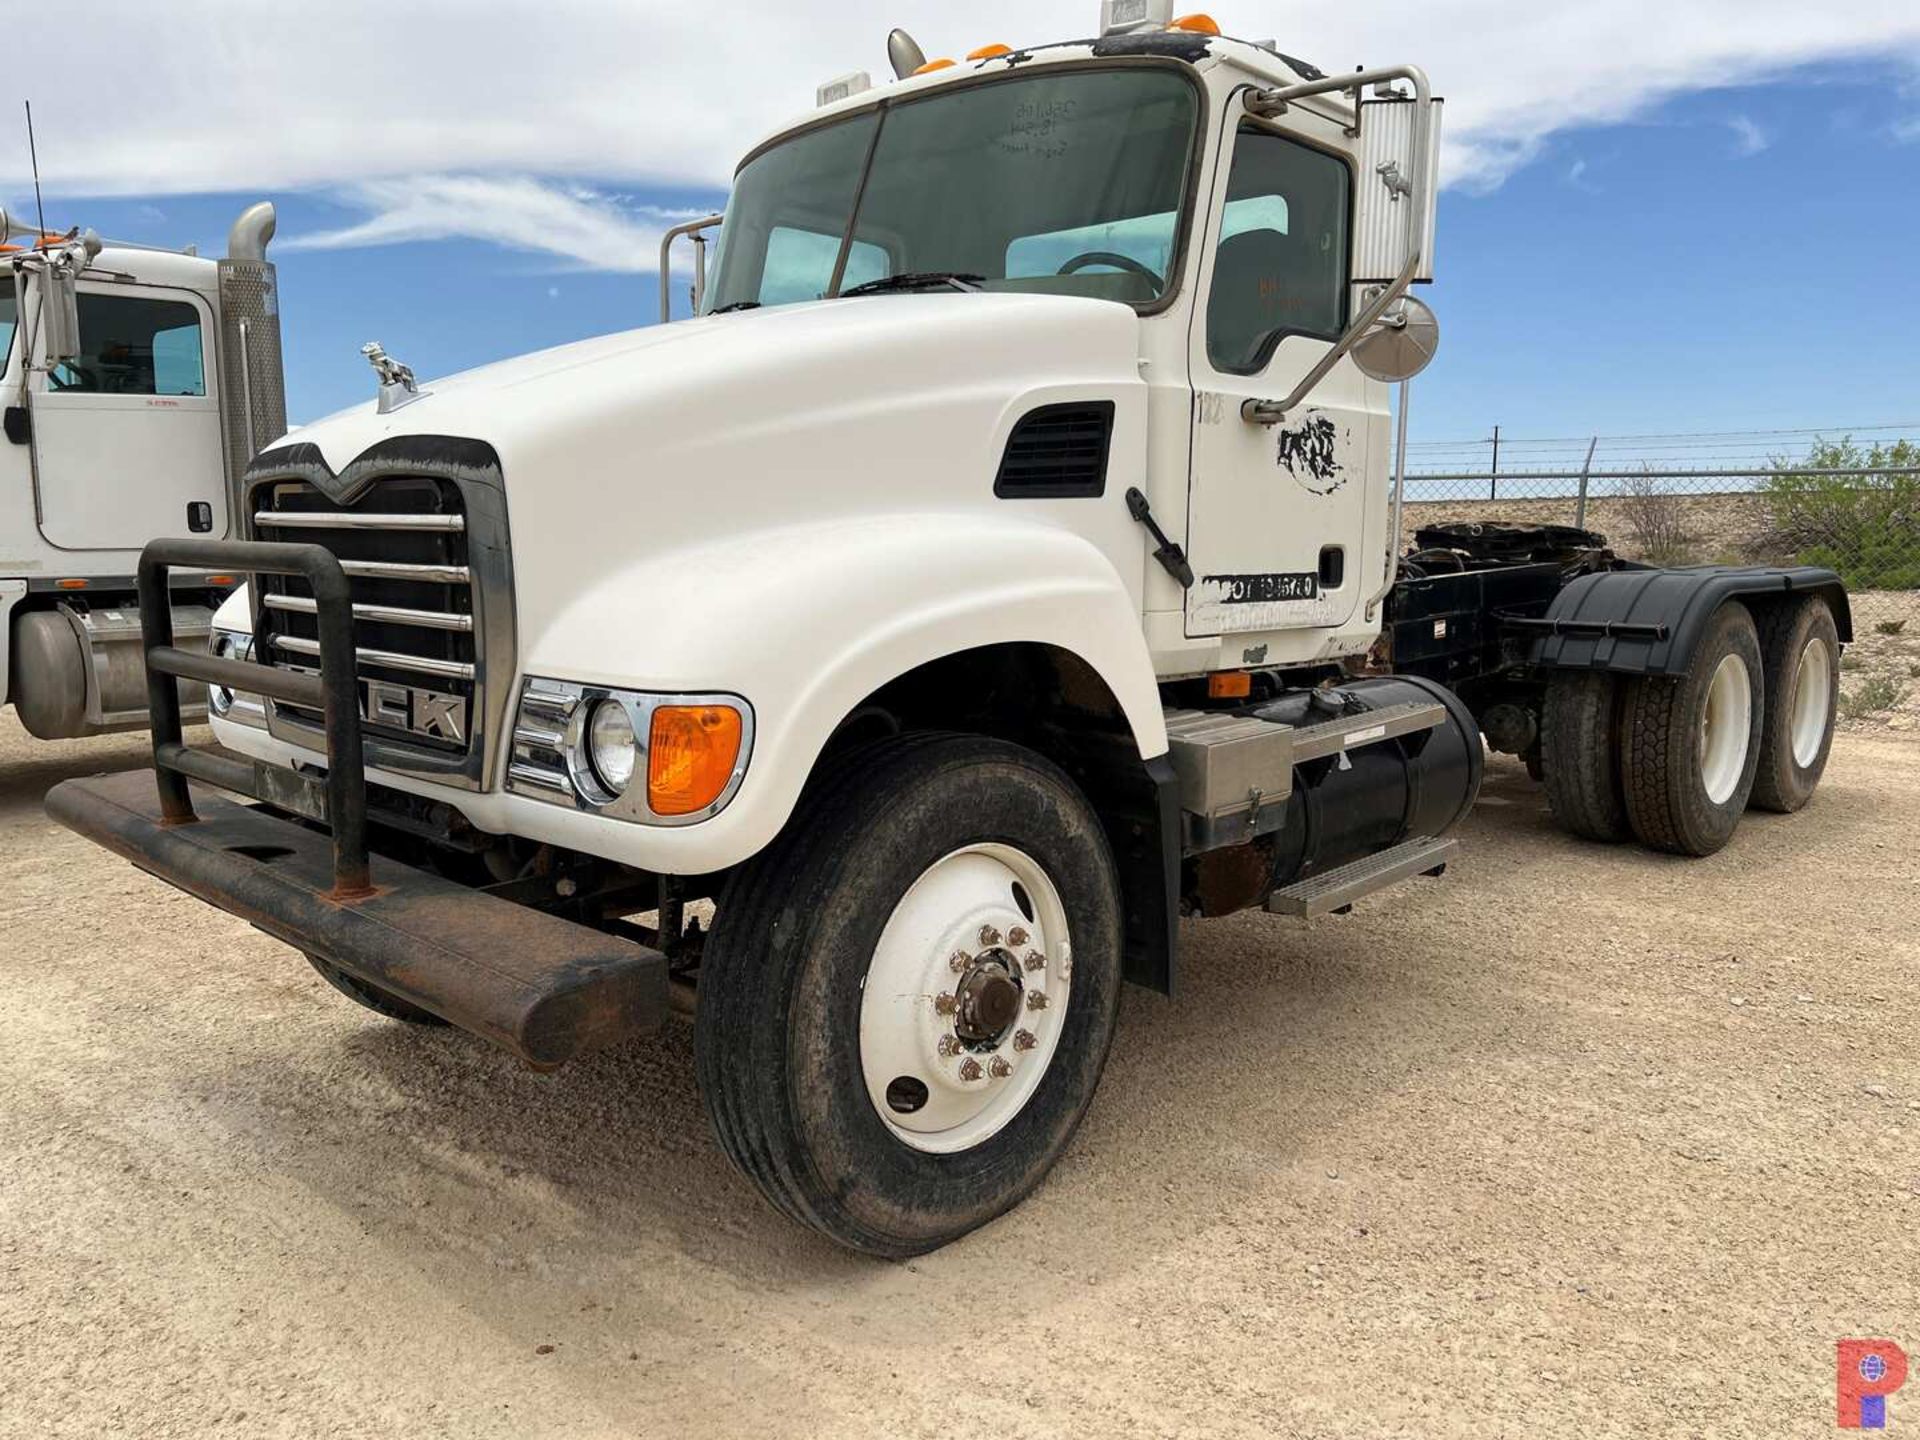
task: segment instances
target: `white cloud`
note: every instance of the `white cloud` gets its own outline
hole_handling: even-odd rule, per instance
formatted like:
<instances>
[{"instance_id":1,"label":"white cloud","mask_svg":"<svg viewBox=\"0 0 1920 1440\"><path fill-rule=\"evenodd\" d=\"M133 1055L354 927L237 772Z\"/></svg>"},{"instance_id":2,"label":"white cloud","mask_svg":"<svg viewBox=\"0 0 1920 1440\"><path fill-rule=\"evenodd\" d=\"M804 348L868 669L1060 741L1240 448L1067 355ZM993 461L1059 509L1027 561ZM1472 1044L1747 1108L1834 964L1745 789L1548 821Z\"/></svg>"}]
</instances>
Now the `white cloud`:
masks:
<instances>
[{"instance_id":1,"label":"white cloud","mask_svg":"<svg viewBox=\"0 0 1920 1440\"><path fill-rule=\"evenodd\" d=\"M22 6L9 20L10 73L31 77L48 188L67 194L341 190L369 212L366 221L318 240L338 245L454 233L506 238L502 220L556 222L558 241L536 247L595 258L642 248L659 221L567 184L587 178L619 184L723 188L738 154L808 105L816 82L861 66L883 75L885 31L903 23L937 56L996 39L1019 45L1086 35L1098 14L1097 0L841 0L829 9L763 0L697 5L649 0L467 0L197 0L189 7L142 0L89 0L82 27L61 6ZM1358 63L1421 62L1447 97L1448 182L1486 189L1538 156L1557 130L1624 120L1677 93L1742 84L1819 60L1878 55L1920 72L1920 7L1907 0L1686 0L1627 0L1578 6L1529 0L1317 0L1276 10L1268 0L1215 0L1208 7L1228 32L1264 39L1285 18L1281 47L1335 71ZM25 176L25 148L0 134L0 182ZM98 103L101 76L112 76L112 106Z\"/></svg>"},{"instance_id":2,"label":"white cloud","mask_svg":"<svg viewBox=\"0 0 1920 1440\"><path fill-rule=\"evenodd\" d=\"M1892 128L1892 134L1895 140L1903 144L1920 143L1920 115L1896 121Z\"/></svg>"},{"instance_id":3,"label":"white cloud","mask_svg":"<svg viewBox=\"0 0 1920 1440\"><path fill-rule=\"evenodd\" d=\"M284 249L332 249L458 238L485 240L515 249L554 255L576 267L627 272L655 272L661 235L665 228L698 212L629 206L615 198L579 185L549 182L526 176L435 175L367 180L351 185L340 198L369 212L367 219L335 230L293 236L282 243Z\"/></svg>"},{"instance_id":4,"label":"white cloud","mask_svg":"<svg viewBox=\"0 0 1920 1440\"><path fill-rule=\"evenodd\" d=\"M1735 153L1742 157L1751 157L1764 152L1772 143L1772 136L1750 117L1744 114L1735 114L1724 121L1735 137Z\"/></svg>"}]
</instances>

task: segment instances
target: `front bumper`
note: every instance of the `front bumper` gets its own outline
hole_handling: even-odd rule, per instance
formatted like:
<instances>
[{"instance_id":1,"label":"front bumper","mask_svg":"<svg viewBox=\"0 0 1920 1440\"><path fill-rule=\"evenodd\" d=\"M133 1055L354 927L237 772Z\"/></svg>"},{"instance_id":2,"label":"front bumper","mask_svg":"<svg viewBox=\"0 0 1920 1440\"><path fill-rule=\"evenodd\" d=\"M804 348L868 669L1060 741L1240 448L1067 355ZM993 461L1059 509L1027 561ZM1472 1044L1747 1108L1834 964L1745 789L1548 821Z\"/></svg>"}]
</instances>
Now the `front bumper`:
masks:
<instances>
[{"instance_id":1,"label":"front bumper","mask_svg":"<svg viewBox=\"0 0 1920 1440\"><path fill-rule=\"evenodd\" d=\"M138 771L60 783L46 798L51 817L158 877L305 952L320 956L370 985L416 1004L546 1070L582 1053L661 1026L668 1011L668 964L660 952L386 859L370 855L371 893L350 900L337 897L330 837L266 810L236 804L195 786L193 822L166 821L151 772Z\"/></svg>"},{"instance_id":2,"label":"front bumper","mask_svg":"<svg viewBox=\"0 0 1920 1440\"><path fill-rule=\"evenodd\" d=\"M662 1024L668 1008L667 959L656 950L488 894L371 853L354 663L353 612L342 566L329 551L314 545L165 540L151 543L141 557L139 581L155 770L61 783L46 798L50 816L158 876L380 990L402 998L507 1049L538 1068L553 1068L583 1051ZM320 673L298 673L176 648L165 574L183 563L306 577L316 600ZM299 703L322 713L328 751L325 779L192 749L183 743L177 679L190 679ZM260 809L220 798L211 787L263 801Z\"/></svg>"}]
</instances>

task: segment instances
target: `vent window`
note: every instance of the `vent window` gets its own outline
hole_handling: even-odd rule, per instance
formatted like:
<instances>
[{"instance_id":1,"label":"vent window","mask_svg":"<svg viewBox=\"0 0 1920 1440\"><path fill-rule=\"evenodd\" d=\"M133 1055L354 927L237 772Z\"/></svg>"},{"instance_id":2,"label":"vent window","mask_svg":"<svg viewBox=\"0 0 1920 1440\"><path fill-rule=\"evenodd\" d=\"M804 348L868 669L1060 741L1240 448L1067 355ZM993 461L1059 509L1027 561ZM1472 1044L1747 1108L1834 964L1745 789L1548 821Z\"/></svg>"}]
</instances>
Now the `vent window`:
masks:
<instances>
[{"instance_id":1,"label":"vent window","mask_svg":"<svg viewBox=\"0 0 1920 1440\"><path fill-rule=\"evenodd\" d=\"M1097 497L1103 494L1116 404L1110 401L1068 403L1042 407L1026 415L1013 430L995 482L994 493L1001 498L1066 498Z\"/></svg>"}]
</instances>

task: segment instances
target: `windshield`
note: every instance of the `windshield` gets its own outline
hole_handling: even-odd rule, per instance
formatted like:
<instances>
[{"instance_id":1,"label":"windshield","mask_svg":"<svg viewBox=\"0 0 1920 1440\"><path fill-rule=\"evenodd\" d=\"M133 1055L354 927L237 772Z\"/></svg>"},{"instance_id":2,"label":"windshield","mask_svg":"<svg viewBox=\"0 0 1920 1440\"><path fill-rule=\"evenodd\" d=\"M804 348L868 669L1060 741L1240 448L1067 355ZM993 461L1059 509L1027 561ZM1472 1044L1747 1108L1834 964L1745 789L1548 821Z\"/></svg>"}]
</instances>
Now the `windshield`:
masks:
<instances>
[{"instance_id":1,"label":"windshield","mask_svg":"<svg viewBox=\"0 0 1920 1440\"><path fill-rule=\"evenodd\" d=\"M1176 250L1198 115L1195 87L1179 71L1140 67L1042 72L949 90L866 113L798 135L759 154L740 170L720 238L708 308L818 300L885 277L925 273L961 274L984 289L1083 295L1146 306L1164 294Z\"/></svg>"}]
</instances>

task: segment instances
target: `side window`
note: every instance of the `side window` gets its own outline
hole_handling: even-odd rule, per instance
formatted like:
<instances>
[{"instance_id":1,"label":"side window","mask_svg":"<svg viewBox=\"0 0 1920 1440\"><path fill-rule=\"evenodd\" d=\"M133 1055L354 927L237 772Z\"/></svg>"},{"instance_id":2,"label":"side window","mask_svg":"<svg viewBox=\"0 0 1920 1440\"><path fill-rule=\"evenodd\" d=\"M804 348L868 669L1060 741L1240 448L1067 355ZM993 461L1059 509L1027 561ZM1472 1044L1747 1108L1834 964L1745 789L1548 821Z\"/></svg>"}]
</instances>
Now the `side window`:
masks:
<instances>
[{"instance_id":1,"label":"side window","mask_svg":"<svg viewBox=\"0 0 1920 1440\"><path fill-rule=\"evenodd\" d=\"M843 237L778 225L769 234L760 289L761 304L776 305L820 299L828 286ZM857 241L851 247L842 286L843 290L869 280L884 278L889 272L887 253L877 246Z\"/></svg>"},{"instance_id":2,"label":"side window","mask_svg":"<svg viewBox=\"0 0 1920 1440\"><path fill-rule=\"evenodd\" d=\"M206 392L202 335L198 310L188 302L85 292L77 296L81 355L50 372L49 388L60 391L120 395L205 396Z\"/></svg>"},{"instance_id":3,"label":"side window","mask_svg":"<svg viewBox=\"0 0 1920 1440\"><path fill-rule=\"evenodd\" d=\"M0 372L4 372L8 367L12 345L17 323L17 306L14 281L11 276L0 277Z\"/></svg>"},{"instance_id":4,"label":"side window","mask_svg":"<svg viewBox=\"0 0 1920 1440\"><path fill-rule=\"evenodd\" d=\"M1280 337L1293 333L1336 340L1346 324L1348 303L1350 174L1341 160L1259 127L1243 126L1237 135L1222 229L1208 301L1207 337L1209 360L1222 372L1250 373L1264 367Z\"/></svg>"}]
</instances>

